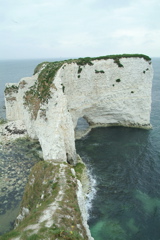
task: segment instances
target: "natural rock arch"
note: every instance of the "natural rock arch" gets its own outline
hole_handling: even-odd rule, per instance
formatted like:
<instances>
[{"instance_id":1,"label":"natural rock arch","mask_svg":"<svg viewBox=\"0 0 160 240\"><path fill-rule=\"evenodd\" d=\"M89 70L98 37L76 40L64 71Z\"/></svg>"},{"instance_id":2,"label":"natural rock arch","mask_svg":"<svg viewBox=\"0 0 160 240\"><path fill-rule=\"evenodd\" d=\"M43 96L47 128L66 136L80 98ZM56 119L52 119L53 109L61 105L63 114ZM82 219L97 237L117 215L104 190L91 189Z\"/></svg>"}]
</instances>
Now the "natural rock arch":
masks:
<instances>
[{"instance_id":1,"label":"natural rock arch","mask_svg":"<svg viewBox=\"0 0 160 240\"><path fill-rule=\"evenodd\" d=\"M76 164L75 135L74 130L80 117L84 117L90 125L102 126L115 125L120 125L132 127L139 127L150 128L151 94L153 71L149 57L142 55L119 55L117 56L109 56L97 58L88 58L76 60L70 60L62 62L48 63L44 63L37 67L35 74L29 78L24 78L17 84L8 85L5 90L6 114L8 120L21 120L25 123L28 134L32 138L38 138L43 151L43 156L45 160L63 161L67 161L67 155Z\"/></svg>"}]
</instances>

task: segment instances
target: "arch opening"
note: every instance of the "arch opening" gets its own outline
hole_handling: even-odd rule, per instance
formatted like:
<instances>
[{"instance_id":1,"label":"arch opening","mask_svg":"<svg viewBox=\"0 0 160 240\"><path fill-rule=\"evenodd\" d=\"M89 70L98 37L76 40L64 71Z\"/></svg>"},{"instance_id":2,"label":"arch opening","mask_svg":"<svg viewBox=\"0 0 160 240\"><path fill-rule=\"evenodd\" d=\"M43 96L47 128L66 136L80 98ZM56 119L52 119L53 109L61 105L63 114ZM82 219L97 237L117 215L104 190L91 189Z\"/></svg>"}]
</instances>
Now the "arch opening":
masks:
<instances>
[{"instance_id":1,"label":"arch opening","mask_svg":"<svg viewBox=\"0 0 160 240\"><path fill-rule=\"evenodd\" d=\"M75 138L78 139L87 134L90 130L90 126L85 117L80 117L77 122L77 124L75 130Z\"/></svg>"}]
</instances>

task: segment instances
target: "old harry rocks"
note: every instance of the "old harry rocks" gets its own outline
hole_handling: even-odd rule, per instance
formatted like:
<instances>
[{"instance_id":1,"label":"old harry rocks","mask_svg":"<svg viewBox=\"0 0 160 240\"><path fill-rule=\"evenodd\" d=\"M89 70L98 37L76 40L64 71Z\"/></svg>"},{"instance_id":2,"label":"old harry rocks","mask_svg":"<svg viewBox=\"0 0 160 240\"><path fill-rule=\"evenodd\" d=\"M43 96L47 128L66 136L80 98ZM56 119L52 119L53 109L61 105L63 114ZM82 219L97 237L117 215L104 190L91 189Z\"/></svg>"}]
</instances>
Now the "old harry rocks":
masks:
<instances>
[{"instance_id":1,"label":"old harry rocks","mask_svg":"<svg viewBox=\"0 0 160 240\"><path fill-rule=\"evenodd\" d=\"M22 78L18 84L7 84L5 91L6 117L10 121L14 121L21 120L26 127L27 132L30 137L34 139L38 139L41 145L44 159L58 161L68 161L73 164L76 163L75 136L74 130L80 117L84 117L91 126L104 126L117 125L133 127L139 127L150 128L151 94L153 71L150 60L142 56L132 56L126 57L122 55L117 58L93 58L86 61L70 60L52 63L42 63L36 73L31 77Z\"/></svg>"}]
</instances>

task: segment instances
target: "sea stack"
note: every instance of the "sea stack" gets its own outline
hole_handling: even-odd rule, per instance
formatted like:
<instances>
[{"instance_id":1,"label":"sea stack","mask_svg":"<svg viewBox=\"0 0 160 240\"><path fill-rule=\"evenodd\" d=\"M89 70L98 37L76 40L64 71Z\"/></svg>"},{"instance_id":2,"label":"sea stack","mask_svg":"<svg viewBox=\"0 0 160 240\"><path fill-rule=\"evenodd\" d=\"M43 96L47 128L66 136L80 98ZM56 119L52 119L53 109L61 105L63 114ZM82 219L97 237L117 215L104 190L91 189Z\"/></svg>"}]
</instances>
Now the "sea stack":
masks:
<instances>
[{"instance_id":1,"label":"sea stack","mask_svg":"<svg viewBox=\"0 0 160 240\"><path fill-rule=\"evenodd\" d=\"M151 60L148 56L137 54L129 55L125 54L121 55L106 56L94 58L83 58L50 63L46 62L39 64L36 68L33 77L22 78L18 84L7 84L5 91L6 117L10 121L21 120L26 127L29 137L39 140L42 148L44 160L52 160L55 162L68 162L76 165L75 134L74 130L80 117L84 117L91 126L109 126L113 125L131 127L135 127L150 128L151 94L153 72Z\"/></svg>"}]
</instances>

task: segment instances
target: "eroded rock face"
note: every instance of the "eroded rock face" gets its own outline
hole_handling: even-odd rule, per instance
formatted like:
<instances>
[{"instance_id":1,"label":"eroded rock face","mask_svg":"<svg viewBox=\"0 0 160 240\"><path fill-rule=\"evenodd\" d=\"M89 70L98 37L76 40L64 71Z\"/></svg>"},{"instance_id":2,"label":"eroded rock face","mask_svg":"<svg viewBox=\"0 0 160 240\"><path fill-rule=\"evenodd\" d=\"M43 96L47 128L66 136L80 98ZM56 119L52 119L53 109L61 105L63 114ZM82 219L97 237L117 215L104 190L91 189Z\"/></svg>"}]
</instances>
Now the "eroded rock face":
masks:
<instances>
[{"instance_id":1,"label":"eroded rock face","mask_svg":"<svg viewBox=\"0 0 160 240\"><path fill-rule=\"evenodd\" d=\"M38 73L28 78L24 78L17 84L8 85L5 91L6 115L8 120L21 120L25 123L27 131L30 137L39 139L43 152L43 156L45 160L63 161L69 161L76 164L76 156L74 130L76 126L77 122L80 117L84 117L92 125L110 125L110 124L127 126L142 127L150 127L151 97L151 92L153 72L151 63L143 58L134 58L136 57L126 58L122 57L119 65L112 59L93 60L92 64L88 64L80 66L75 62L69 63L65 62L57 72L50 88L50 96L44 104L34 101L34 108L26 104L25 96L27 91L38 81Z\"/></svg>"},{"instance_id":2,"label":"eroded rock face","mask_svg":"<svg viewBox=\"0 0 160 240\"><path fill-rule=\"evenodd\" d=\"M81 73L79 70L79 66L73 63L66 66L60 73L63 84L65 88L64 92L67 98L68 109L71 113L74 124L76 126L78 118L82 117L86 118L89 123L94 125L101 124L114 124L126 126L150 126L151 96L151 92L153 72L152 67L147 61L142 58L123 58L119 60L124 67L119 67L112 59L106 60L95 61L93 66L86 65L81 67Z\"/></svg>"}]
</instances>

